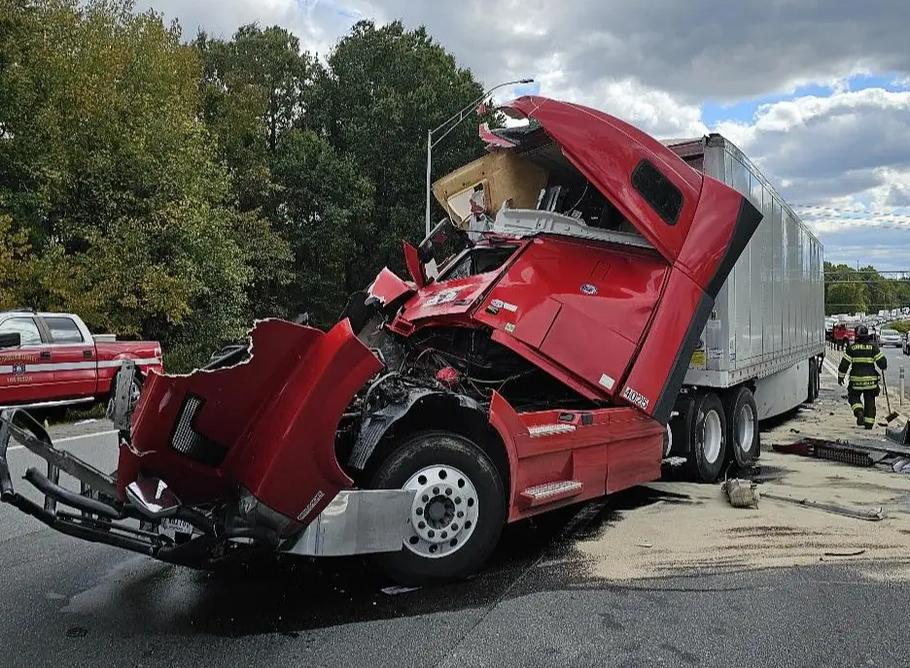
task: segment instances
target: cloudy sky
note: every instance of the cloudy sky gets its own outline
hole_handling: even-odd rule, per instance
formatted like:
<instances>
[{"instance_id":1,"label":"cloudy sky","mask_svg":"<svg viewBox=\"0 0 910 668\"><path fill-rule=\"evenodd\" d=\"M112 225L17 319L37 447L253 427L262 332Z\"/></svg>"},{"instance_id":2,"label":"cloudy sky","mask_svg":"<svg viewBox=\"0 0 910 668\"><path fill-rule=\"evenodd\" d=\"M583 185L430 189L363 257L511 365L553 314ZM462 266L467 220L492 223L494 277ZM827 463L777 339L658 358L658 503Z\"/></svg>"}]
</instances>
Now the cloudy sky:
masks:
<instances>
[{"instance_id":1,"label":"cloudy sky","mask_svg":"<svg viewBox=\"0 0 910 668\"><path fill-rule=\"evenodd\" d=\"M533 76L537 83L505 95L534 92L588 104L615 114L663 139L719 131L744 150L823 239L828 261L873 264L883 270L910 270L910 4L904 0L498 0L207 0L140 0L140 7L151 7L180 22L189 37L200 27L228 37L240 23L257 21L264 26L278 24L296 32L306 49L323 53L361 17L382 22L400 18L408 27L423 26L486 84Z\"/></svg>"}]
</instances>

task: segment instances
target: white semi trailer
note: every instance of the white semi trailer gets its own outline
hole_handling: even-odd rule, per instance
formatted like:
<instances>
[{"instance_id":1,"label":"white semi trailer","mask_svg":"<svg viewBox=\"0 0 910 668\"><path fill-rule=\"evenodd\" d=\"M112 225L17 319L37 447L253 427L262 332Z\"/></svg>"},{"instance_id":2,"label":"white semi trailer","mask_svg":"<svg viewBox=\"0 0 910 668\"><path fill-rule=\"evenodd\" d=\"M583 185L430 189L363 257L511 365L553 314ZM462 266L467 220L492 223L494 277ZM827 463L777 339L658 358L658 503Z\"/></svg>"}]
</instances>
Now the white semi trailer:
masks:
<instances>
[{"instance_id":1,"label":"white semi trailer","mask_svg":"<svg viewBox=\"0 0 910 668\"><path fill-rule=\"evenodd\" d=\"M781 415L817 398L821 366L825 354L823 245L748 158L730 140L716 133L701 138L663 142L694 168L728 184L749 197L764 214L763 220L720 292L714 310L689 365L684 387L668 429L665 457L686 456L688 467L696 479L707 482L716 480L731 462L748 466L760 453L759 421Z\"/></svg>"}]
</instances>

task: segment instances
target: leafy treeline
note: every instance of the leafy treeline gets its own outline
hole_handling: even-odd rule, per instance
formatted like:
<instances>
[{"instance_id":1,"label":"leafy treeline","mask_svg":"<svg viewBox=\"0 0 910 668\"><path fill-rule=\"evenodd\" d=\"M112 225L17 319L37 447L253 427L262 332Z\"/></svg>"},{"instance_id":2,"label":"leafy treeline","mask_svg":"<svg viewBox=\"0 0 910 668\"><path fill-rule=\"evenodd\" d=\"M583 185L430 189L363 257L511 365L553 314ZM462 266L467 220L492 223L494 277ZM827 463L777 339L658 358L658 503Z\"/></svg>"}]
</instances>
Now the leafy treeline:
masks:
<instances>
[{"instance_id":1,"label":"leafy treeline","mask_svg":"<svg viewBox=\"0 0 910 668\"><path fill-rule=\"evenodd\" d=\"M177 22L167 26L155 12L137 13L131 0L4 0L0 4L0 307L26 306L79 313L95 331L162 340L170 367L180 370L207 357L224 340L243 335L254 318L308 313L323 327L334 323L350 292L365 287L383 264L401 268L400 240L423 237L425 133L482 94L483 87L422 29L407 31L399 24L357 23L321 63L288 30L244 25L228 40L200 34L187 43ZM475 123L466 122L448 136L433 157L436 177L481 154Z\"/></svg>"},{"instance_id":2,"label":"leafy treeline","mask_svg":"<svg viewBox=\"0 0 910 668\"><path fill-rule=\"evenodd\" d=\"M910 305L910 278L887 278L870 265L856 270L844 264L834 265L825 261L824 265L825 279L825 306L827 315L859 312L876 313L882 309L893 309Z\"/></svg>"}]
</instances>

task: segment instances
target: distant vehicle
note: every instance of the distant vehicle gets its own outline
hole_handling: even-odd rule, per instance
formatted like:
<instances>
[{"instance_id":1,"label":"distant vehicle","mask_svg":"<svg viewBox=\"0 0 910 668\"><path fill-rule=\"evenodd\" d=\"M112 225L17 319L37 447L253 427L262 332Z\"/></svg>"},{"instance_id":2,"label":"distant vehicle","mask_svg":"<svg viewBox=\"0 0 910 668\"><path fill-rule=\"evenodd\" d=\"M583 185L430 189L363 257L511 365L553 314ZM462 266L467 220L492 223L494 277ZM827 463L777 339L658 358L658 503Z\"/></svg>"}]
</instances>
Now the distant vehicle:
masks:
<instances>
[{"instance_id":1,"label":"distant vehicle","mask_svg":"<svg viewBox=\"0 0 910 668\"><path fill-rule=\"evenodd\" d=\"M833 327L832 338L833 342L837 345L845 345L855 340L855 330L861 323L858 321L852 320L854 321L843 321L838 323Z\"/></svg>"},{"instance_id":2,"label":"distant vehicle","mask_svg":"<svg viewBox=\"0 0 910 668\"><path fill-rule=\"evenodd\" d=\"M896 330L892 329L882 329L878 336L878 341L881 346L893 346L902 347L903 340L900 333Z\"/></svg>"},{"instance_id":3,"label":"distant vehicle","mask_svg":"<svg viewBox=\"0 0 910 668\"><path fill-rule=\"evenodd\" d=\"M0 336L9 341L0 352L0 407L18 407L43 410L106 401L112 388L112 380L122 360L132 359L144 375L151 369L163 371L161 344L153 341L119 341L111 334L93 335L78 315L67 313L37 312L25 309L0 312Z\"/></svg>"}]
</instances>

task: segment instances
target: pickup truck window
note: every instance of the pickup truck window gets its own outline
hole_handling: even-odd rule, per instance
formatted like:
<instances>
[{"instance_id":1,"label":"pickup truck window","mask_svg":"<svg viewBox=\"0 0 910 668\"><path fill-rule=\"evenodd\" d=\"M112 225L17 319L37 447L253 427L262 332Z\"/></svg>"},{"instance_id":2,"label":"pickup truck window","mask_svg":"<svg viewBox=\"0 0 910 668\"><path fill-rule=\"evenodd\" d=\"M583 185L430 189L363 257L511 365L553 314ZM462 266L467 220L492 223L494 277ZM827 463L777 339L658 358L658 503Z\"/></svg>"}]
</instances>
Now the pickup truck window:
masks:
<instances>
[{"instance_id":1,"label":"pickup truck window","mask_svg":"<svg viewBox=\"0 0 910 668\"><path fill-rule=\"evenodd\" d=\"M42 344L40 332L36 322L33 318L27 317L15 317L6 319L0 326L0 333L12 333L19 332L22 346L30 346Z\"/></svg>"},{"instance_id":2,"label":"pickup truck window","mask_svg":"<svg viewBox=\"0 0 910 668\"><path fill-rule=\"evenodd\" d=\"M72 318L59 317L46 317L45 322L51 334L52 341L56 343L80 343L84 341L83 335Z\"/></svg>"}]
</instances>

